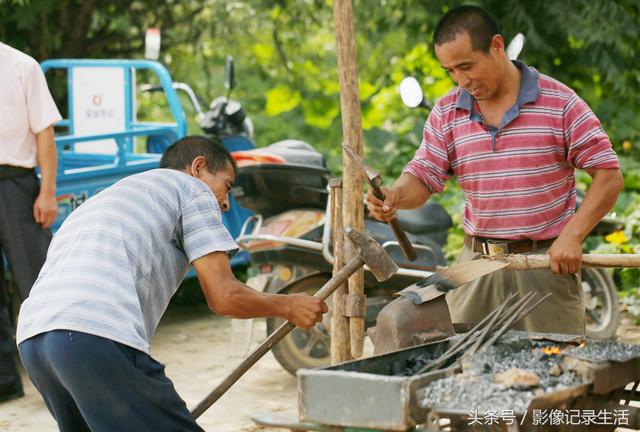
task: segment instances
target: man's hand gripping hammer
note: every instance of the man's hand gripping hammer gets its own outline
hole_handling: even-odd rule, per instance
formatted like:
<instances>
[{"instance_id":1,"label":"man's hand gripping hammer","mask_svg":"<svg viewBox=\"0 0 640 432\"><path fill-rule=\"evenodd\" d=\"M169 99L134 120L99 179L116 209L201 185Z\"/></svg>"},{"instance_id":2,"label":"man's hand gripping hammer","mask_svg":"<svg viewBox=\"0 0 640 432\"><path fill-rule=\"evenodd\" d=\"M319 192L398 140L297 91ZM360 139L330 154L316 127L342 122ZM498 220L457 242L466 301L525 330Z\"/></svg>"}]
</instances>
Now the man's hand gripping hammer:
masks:
<instances>
[{"instance_id":1,"label":"man's hand gripping hammer","mask_svg":"<svg viewBox=\"0 0 640 432\"><path fill-rule=\"evenodd\" d=\"M367 165L362 158L351 149L344 144L342 147L352 160L356 162L361 169L371 188L373 195L377 198L384 201L385 196L380 188L383 183L381 176ZM397 219L394 219L387 222L392 229L399 244L406 258L411 261L415 261L417 257L415 250L411 244L402 228L401 228Z\"/></svg>"}]
</instances>

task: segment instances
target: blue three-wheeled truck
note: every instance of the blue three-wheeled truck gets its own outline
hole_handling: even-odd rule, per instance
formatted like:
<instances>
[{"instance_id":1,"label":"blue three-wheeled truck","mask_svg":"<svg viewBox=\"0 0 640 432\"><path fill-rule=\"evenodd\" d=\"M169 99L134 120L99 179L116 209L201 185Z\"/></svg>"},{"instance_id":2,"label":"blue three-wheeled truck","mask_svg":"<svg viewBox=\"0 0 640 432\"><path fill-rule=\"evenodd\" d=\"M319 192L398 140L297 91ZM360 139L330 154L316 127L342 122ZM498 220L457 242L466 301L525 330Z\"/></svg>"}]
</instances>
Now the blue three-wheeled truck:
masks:
<instances>
[{"instance_id":1,"label":"blue three-wheeled truck","mask_svg":"<svg viewBox=\"0 0 640 432\"><path fill-rule=\"evenodd\" d=\"M187 135L187 120L176 91L182 87L173 82L167 69L158 62L145 60L78 60L57 59L44 61L41 66L46 75L55 70L66 70L68 112L66 118L55 125L58 160L57 188L58 216L52 228L56 230L70 213L87 199L126 176L158 167L162 149L177 139ZM154 87L164 92L173 122L136 121L136 76L141 70L147 76L155 76L152 80L160 83ZM243 223L252 213L232 202L231 209L223 215L223 222L234 238L238 235ZM230 151L245 150L255 147L249 136L222 136L222 142ZM245 252L232 257L231 265L236 266L249 261ZM161 143L165 145L142 145L150 142ZM144 153L135 150L144 147Z\"/></svg>"}]
</instances>

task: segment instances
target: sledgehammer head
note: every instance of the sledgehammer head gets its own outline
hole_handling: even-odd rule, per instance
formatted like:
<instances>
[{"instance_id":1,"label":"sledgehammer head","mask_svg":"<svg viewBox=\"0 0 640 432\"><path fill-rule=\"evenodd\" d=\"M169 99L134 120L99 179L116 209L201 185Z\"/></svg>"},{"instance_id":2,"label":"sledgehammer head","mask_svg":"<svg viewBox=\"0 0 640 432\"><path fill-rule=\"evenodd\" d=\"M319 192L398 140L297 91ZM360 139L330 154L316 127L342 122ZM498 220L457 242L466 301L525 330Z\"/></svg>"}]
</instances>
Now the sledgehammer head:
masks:
<instances>
[{"instance_id":1,"label":"sledgehammer head","mask_svg":"<svg viewBox=\"0 0 640 432\"><path fill-rule=\"evenodd\" d=\"M346 226L345 231L348 237L356 247L360 256L379 282L387 280L397 272L398 268L396 264L378 242L370 237L366 237L358 231Z\"/></svg>"}]
</instances>

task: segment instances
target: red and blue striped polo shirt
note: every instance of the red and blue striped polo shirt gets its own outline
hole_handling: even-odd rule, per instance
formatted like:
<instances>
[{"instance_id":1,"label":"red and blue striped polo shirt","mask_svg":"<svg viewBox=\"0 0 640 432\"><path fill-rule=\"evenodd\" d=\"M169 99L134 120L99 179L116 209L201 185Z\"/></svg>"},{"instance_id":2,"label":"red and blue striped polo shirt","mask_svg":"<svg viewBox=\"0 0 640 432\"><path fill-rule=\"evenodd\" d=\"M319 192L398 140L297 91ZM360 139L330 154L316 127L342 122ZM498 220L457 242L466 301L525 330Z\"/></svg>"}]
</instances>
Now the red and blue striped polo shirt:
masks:
<instances>
[{"instance_id":1,"label":"red and blue striped polo shirt","mask_svg":"<svg viewBox=\"0 0 640 432\"><path fill-rule=\"evenodd\" d=\"M507 111L498 129L483 124L476 102L469 93L458 87L438 101L429 116L425 125L422 144L404 171L418 178L434 193L442 191L446 179L455 174L465 194L465 203L462 220L464 230L468 235L515 240L523 239L542 240L556 237L575 212L576 198L574 168L616 169L620 166L610 142L599 121L588 105L567 86L516 60L515 65L523 72L517 103Z\"/></svg>"}]
</instances>

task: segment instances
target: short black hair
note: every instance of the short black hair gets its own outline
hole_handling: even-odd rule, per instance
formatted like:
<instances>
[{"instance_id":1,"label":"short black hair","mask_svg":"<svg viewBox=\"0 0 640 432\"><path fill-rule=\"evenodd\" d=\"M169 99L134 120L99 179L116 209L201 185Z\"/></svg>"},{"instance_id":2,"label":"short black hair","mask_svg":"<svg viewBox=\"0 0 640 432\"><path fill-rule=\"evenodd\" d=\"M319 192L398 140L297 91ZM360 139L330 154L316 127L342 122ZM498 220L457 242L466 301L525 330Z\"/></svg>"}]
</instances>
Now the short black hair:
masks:
<instances>
[{"instance_id":1,"label":"short black hair","mask_svg":"<svg viewBox=\"0 0 640 432\"><path fill-rule=\"evenodd\" d=\"M234 173L237 177L237 166L235 161L229 152L220 141L210 138L202 136L187 136L178 140L166 149L160 161L160 168L166 168L178 170L186 170L197 156L204 156L206 160L207 170L212 174L225 169L229 164L233 169Z\"/></svg>"},{"instance_id":2,"label":"short black hair","mask_svg":"<svg viewBox=\"0 0 640 432\"><path fill-rule=\"evenodd\" d=\"M434 34L434 45L439 45L453 41L457 36L466 32L470 37L473 50L476 51L488 52L490 48L493 37L497 34L502 35L496 22L486 11L479 7L470 5L463 5L452 9L441 18L436 27Z\"/></svg>"}]
</instances>

